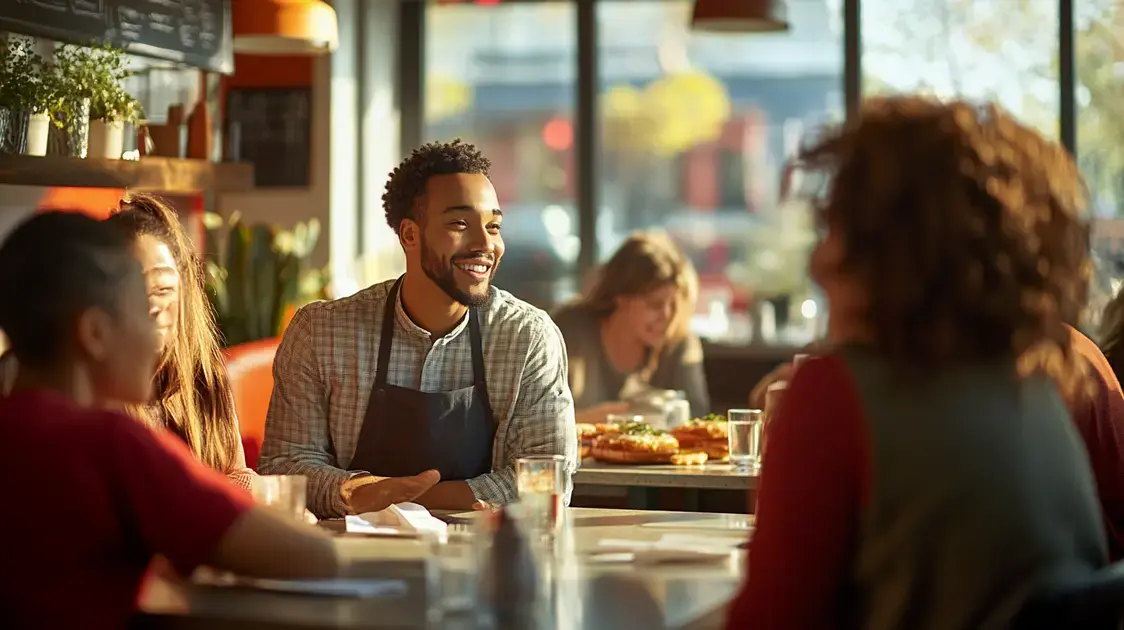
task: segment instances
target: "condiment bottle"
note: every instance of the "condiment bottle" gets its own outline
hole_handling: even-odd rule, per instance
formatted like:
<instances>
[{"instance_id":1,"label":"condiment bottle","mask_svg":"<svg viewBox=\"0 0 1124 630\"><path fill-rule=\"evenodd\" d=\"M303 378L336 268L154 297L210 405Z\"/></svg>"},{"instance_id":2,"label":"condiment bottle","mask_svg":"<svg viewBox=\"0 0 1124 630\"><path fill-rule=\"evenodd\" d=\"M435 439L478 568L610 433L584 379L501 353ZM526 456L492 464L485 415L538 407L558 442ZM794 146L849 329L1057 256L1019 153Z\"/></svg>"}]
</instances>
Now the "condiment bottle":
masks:
<instances>
[{"instance_id":1,"label":"condiment bottle","mask_svg":"<svg viewBox=\"0 0 1124 630\"><path fill-rule=\"evenodd\" d=\"M490 608L494 630L535 630L538 626L536 610L538 587L538 576L533 553L528 541L510 511L510 506L497 511L492 541L484 573L484 588L485 604Z\"/></svg>"}]
</instances>

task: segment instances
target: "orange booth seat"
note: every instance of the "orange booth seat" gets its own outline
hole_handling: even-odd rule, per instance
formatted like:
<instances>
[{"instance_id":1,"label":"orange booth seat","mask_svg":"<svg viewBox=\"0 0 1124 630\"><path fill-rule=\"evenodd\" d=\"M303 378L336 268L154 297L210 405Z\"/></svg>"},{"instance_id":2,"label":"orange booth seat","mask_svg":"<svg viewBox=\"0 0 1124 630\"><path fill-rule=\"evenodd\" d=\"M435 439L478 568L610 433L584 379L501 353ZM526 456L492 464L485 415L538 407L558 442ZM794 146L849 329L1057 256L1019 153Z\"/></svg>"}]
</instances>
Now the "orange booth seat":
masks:
<instances>
[{"instance_id":1,"label":"orange booth seat","mask_svg":"<svg viewBox=\"0 0 1124 630\"><path fill-rule=\"evenodd\" d=\"M267 412L273 385L272 366L280 341L279 337L251 342L226 349L226 364L239 423L240 433L248 466L256 470L263 440Z\"/></svg>"}]
</instances>

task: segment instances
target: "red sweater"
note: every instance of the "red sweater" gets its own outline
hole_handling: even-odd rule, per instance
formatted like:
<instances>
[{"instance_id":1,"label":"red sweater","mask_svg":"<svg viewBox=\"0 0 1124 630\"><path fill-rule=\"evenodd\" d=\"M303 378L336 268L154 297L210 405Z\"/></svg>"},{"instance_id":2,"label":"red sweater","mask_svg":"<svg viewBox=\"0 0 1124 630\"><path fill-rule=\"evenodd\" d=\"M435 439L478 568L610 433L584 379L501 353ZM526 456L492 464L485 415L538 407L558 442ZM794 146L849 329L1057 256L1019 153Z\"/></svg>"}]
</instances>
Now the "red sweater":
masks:
<instances>
[{"instance_id":1,"label":"red sweater","mask_svg":"<svg viewBox=\"0 0 1124 630\"><path fill-rule=\"evenodd\" d=\"M1079 355L1085 358L1092 368L1090 375L1094 388L1091 396L1070 405L1074 422L1087 448L1097 486L1097 491L1102 510L1110 557L1114 561L1124 559L1124 393L1109 363L1096 344L1076 330L1071 330L1071 347Z\"/></svg>"},{"instance_id":2,"label":"red sweater","mask_svg":"<svg viewBox=\"0 0 1124 630\"><path fill-rule=\"evenodd\" d=\"M855 623L868 628L976 628L1004 618L1037 586L1037 576L1080 567L1091 570L1103 565L1105 553L1094 486L1080 441L1071 428L1056 390L1046 377L1018 379L1013 363L965 366L907 384L871 352L845 350L806 362L794 375L772 426L758 496L759 512L748 563L749 578L730 608L727 629L826 629ZM1094 434L1105 452L1092 448L1095 469L1121 471L1120 438L1111 417L1120 400L1119 384L1074 411L1081 435ZM1115 536L1111 505L1123 506L1118 491L1124 479L1118 472L1115 483L1100 490L1109 528Z\"/></svg>"}]
</instances>

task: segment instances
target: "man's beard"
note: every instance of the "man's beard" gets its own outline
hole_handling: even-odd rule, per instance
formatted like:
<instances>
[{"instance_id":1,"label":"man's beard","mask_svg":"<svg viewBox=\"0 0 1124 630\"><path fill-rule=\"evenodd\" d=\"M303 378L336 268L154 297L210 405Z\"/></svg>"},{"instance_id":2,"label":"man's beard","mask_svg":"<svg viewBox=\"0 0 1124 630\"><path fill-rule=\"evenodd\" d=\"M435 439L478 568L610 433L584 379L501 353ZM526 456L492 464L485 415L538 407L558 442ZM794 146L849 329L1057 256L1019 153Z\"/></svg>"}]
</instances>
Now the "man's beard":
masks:
<instances>
[{"instance_id":1,"label":"man's beard","mask_svg":"<svg viewBox=\"0 0 1124 630\"><path fill-rule=\"evenodd\" d=\"M456 281L454 264L457 260L479 258L478 254L470 254L452 257L446 265L439 256L429 248L423 236L421 240L421 266L424 273L452 299L461 304L470 307L485 306L490 298L490 284L497 267L497 261L493 260L489 272L489 279L482 294L476 295L467 292L459 288Z\"/></svg>"}]
</instances>

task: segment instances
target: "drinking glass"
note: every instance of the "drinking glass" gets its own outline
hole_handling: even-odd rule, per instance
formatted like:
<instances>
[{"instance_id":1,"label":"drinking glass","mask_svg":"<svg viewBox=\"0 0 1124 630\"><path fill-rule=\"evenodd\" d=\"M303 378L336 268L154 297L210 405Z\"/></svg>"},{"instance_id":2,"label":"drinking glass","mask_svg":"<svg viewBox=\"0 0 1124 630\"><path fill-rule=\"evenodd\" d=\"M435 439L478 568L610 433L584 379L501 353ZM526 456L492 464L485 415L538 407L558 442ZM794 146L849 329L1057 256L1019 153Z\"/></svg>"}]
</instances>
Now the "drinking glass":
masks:
<instances>
[{"instance_id":1,"label":"drinking glass","mask_svg":"<svg viewBox=\"0 0 1124 630\"><path fill-rule=\"evenodd\" d=\"M762 410L757 409L729 409L727 414L729 449L730 453L729 458L731 463L735 470L745 472L756 473L760 470L761 458L762 435L764 422Z\"/></svg>"},{"instance_id":2,"label":"drinking glass","mask_svg":"<svg viewBox=\"0 0 1124 630\"><path fill-rule=\"evenodd\" d=\"M480 552L469 537L430 534L425 541L428 547L426 562L426 586L427 618L430 628L441 628L456 619L469 620L477 607L478 599L477 583Z\"/></svg>"},{"instance_id":3,"label":"drinking glass","mask_svg":"<svg viewBox=\"0 0 1124 630\"><path fill-rule=\"evenodd\" d=\"M516 460L517 489L520 502L523 506L528 529L539 534L553 534L558 525L562 507L564 488L564 457L556 455L522 457Z\"/></svg>"},{"instance_id":4,"label":"drinking glass","mask_svg":"<svg viewBox=\"0 0 1124 630\"><path fill-rule=\"evenodd\" d=\"M265 505L280 511L296 520L304 521L307 501L307 477L300 475L266 475L255 477L252 482L252 495L259 504Z\"/></svg>"}]
</instances>

